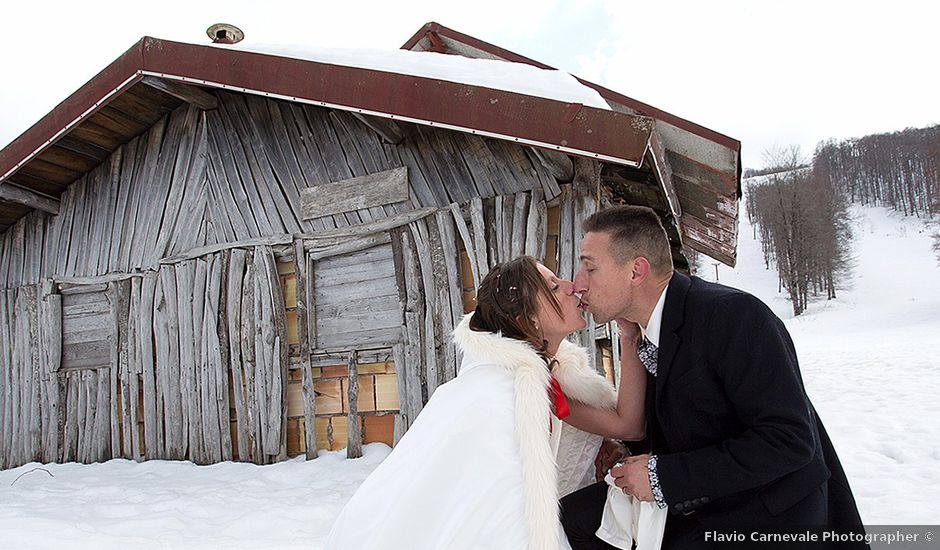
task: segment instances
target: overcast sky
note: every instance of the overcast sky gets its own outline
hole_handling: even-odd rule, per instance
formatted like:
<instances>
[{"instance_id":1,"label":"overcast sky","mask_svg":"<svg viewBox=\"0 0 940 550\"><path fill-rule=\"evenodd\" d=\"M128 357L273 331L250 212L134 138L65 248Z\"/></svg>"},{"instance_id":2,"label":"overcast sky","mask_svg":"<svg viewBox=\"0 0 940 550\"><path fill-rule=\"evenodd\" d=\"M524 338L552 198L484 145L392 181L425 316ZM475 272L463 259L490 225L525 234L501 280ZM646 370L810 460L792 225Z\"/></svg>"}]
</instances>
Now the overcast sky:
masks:
<instances>
[{"instance_id":1,"label":"overcast sky","mask_svg":"<svg viewBox=\"0 0 940 550\"><path fill-rule=\"evenodd\" d=\"M205 29L215 22L231 22L246 32L246 42L307 44L326 47L398 48L427 21L436 22L606 86L624 94L742 141L745 167L759 167L764 149L798 144L808 156L819 141L940 123L937 25L940 20L940 3L922 1L777 1L483 0L473 2L411 1L238 1L161 0L156 2L79 1L7 2L0 10L0 147L5 146L144 35L207 44Z\"/></svg>"}]
</instances>

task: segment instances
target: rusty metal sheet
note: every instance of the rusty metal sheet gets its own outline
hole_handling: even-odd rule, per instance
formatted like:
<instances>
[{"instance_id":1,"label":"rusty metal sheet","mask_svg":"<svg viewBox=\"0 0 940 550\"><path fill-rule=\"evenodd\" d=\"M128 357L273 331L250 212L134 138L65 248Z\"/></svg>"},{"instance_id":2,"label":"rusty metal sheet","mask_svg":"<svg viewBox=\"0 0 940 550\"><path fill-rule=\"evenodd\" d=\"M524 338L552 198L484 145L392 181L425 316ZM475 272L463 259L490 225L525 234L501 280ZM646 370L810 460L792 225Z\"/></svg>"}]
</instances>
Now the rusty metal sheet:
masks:
<instances>
[{"instance_id":1,"label":"rusty metal sheet","mask_svg":"<svg viewBox=\"0 0 940 550\"><path fill-rule=\"evenodd\" d=\"M729 234L706 225L694 217L688 216L681 223L684 244L732 267L736 265L736 253L737 233Z\"/></svg>"},{"instance_id":2,"label":"rusty metal sheet","mask_svg":"<svg viewBox=\"0 0 940 550\"><path fill-rule=\"evenodd\" d=\"M719 194L710 188L700 185L677 176L674 180L683 213L680 220L685 243L693 248L733 267L736 261L737 224L738 220L738 201L735 195L727 196Z\"/></svg>"},{"instance_id":3,"label":"rusty metal sheet","mask_svg":"<svg viewBox=\"0 0 940 550\"><path fill-rule=\"evenodd\" d=\"M213 86L328 107L381 116L524 143L611 162L639 165L645 153L653 122L648 118L483 87L388 72L329 64L242 51L148 39L144 45L144 69L148 74L206 86Z\"/></svg>"},{"instance_id":4,"label":"rusty metal sheet","mask_svg":"<svg viewBox=\"0 0 940 550\"><path fill-rule=\"evenodd\" d=\"M738 184L737 178L735 174L717 170L710 166L696 161L675 151L667 149L666 154L675 178L709 189L717 193L728 196L736 196ZM676 189L681 193L681 189Z\"/></svg>"}]
</instances>

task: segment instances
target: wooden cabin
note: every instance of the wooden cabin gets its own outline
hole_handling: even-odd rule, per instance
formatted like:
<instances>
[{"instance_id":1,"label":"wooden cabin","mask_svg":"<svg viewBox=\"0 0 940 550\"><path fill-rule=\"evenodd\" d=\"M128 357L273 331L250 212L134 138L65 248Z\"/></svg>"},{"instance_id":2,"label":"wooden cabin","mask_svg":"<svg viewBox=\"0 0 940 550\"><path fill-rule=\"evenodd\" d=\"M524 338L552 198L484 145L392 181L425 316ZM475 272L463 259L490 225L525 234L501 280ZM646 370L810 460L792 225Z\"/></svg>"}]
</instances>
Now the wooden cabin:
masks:
<instances>
[{"instance_id":1,"label":"wooden cabin","mask_svg":"<svg viewBox=\"0 0 940 550\"><path fill-rule=\"evenodd\" d=\"M687 268L690 248L733 265L740 180L739 142L586 81L577 84L603 100L598 107L503 88L239 48L179 43L145 37L0 152L0 468L31 462L102 461L113 458L270 462L348 445L353 456L364 441L394 443L414 420L436 387L456 376L457 357L447 335L465 312L473 308L475 287L491 266L525 252L570 279L577 267L581 220L598 209L617 202L650 205L664 218L678 267ZM429 60L454 60L447 55L502 60L508 69L547 70L546 66L433 23L421 28L403 49L440 53ZM596 350L598 369L618 370L616 343L605 326L592 326L577 337Z\"/></svg>"}]
</instances>

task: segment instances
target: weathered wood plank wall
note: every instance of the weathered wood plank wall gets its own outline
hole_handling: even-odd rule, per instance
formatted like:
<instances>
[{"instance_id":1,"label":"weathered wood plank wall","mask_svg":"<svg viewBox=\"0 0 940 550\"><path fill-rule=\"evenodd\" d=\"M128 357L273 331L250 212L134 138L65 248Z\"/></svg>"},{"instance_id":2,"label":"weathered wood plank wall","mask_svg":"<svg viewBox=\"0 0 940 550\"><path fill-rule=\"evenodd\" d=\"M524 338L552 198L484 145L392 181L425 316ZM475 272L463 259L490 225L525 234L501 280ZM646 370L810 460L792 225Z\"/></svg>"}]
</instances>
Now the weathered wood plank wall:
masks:
<instances>
[{"instance_id":1,"label":"weathered wood plank wall","mask_svg":"<svg viewBox=\"0 0 940 550\"><path fill-rule=\"evenodd\" d=\"M382 218L420 207L440 207L474 198L510 195L539 188L549 202L560 194L558 182L530 149L495 140L433 128L401 125L406 138L397 145L385 143L379 135L349 113L236 94L220 93L220 109L206 112L189 105L180 108L159 121L145 133L117 149L110 158L65 190L59 216L33 211L0 237L0 284L7 289L37 283L43 278L87 277L154 269L161 259L202 246L261 237L336 228ZM410 173L410 201L303 220L299 193L304 189L405 166Z\"/></svg>"},{"instance_id":2,"label":"weathered wood plank wall","mask_svg":"<svg viewBox=\"0 0 940 550\"><path fill-rule=\"evenodd\" d=\"M459 358L447 336L464 314L457 242L469 252L475 285L494 264L525 252L541 258L545 255L546 204L560 197L579 197L563 210L562 276L576 266L575 227L596 201L597 163L576 164L573 185L559 185L548 164L530 149L515 144L433 128L400 124L401 141L391 144L356 115L221 91L218 110L206 111L187 105L169 114L66 190L58 216L32 212L0 237L0 463L3 469L33 460L186 459L205 464L235 458L263 464L286 457L288 350L285 308L275 263L294 260L303 286L306 339L298 368L309 369L319 352L382 348L395 357L401 399L395 434L403 434L437 386L455 377ZM301 198L303 190L398 168L407 169L408 200L304 219ZM313 383L304 379L307 456L315 456ZM372 316L349 316L355 300ZM358 272L363 285L358 291L350 281Z\"/></svg>"}]
</instances>

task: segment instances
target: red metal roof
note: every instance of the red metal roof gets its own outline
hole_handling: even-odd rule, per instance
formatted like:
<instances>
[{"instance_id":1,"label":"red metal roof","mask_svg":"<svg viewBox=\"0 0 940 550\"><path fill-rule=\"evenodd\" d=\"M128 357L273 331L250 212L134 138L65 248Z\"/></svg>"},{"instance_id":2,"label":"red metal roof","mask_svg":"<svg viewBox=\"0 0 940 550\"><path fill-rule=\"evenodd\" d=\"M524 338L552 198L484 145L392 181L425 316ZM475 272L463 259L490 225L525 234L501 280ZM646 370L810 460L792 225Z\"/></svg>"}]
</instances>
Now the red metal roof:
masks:
<instances>
[{"instance_id":1,"label":"red metal roof","mask_svg":"<svg viewBox=\"0 0 940 550\"><path fill-rule=\"evenodd\" d=\"M145 37L0 152L0 184L111 100L148 75L210 88L219 88L318 105L480 134L628 165L640 165L647 148L653 121L644 117L488 88L396 73L336 65L225 48L188 44Z\"/></svg>"}]
</instances>

